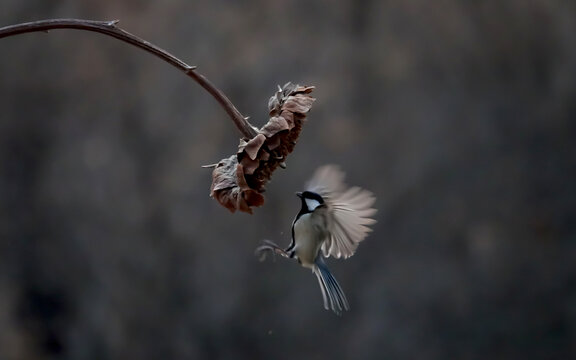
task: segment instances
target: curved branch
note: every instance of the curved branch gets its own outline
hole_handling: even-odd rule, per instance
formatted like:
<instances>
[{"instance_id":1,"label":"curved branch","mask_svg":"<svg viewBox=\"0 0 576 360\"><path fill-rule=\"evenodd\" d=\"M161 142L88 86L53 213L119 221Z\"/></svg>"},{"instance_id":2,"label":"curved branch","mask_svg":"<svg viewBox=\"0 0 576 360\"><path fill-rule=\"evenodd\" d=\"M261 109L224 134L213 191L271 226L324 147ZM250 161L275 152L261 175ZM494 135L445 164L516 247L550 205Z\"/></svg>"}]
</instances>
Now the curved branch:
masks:
<instances>
[{"instance_id":1,"label":"curved branch","mask_svg":"<svg viewBox=\"0 0 576 360\"><path fill-rule=\"evenodd\" d=\"M197 68L189 65L162 49L116 26L119 20L107 21L97 21L78 19L50 19L12 25L0 28L0 38L12 36L24 33L42 31L48 32L48 30L57 29L76 29L96 32L110 36L140 48L155 55L179 69L192 78L215 98L225 110L235 124L242 135L250 139L256 136L257 131L235 107L225 94L217 88L207 79L202 75L194 70Z\"/></svg>"}]
</instances>

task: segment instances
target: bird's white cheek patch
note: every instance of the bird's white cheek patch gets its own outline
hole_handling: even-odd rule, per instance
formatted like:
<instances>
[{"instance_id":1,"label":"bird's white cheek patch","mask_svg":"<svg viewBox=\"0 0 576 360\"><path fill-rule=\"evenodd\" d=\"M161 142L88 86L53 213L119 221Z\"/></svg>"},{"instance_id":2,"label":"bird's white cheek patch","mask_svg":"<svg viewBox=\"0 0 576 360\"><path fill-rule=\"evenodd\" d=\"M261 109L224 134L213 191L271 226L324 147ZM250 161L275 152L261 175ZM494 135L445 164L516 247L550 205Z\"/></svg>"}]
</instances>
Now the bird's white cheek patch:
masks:
<instances>
[{"instance_id":1,"label":"bird's white cheek patch","mask_svg":"<svg viewBox=\"0 0 576 360\"><path fill-rule=\"evenodd\" d=\"M312 211L316 209L317 207L321 205L320 202L314 199L313 199L305 198L306 204L309 210Z\"/></svg>"}]
</instances>

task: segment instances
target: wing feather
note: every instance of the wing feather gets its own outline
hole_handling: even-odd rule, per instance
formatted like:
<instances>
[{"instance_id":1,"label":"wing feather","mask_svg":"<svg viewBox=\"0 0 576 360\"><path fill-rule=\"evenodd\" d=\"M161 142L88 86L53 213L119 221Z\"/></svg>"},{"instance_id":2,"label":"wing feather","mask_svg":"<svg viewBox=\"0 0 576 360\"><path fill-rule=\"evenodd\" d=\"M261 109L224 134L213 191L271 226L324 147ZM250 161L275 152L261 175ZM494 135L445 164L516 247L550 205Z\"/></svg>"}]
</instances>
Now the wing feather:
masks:
<instances>
[{"instance_id":1,"label":"wing feather","mask_svg":"<svg viewBox=\"0 0 576 360\"><path fill-rule=\"evenodd\" d=\"M307 184L306 189L320 194L323 198L328 209L328 229L331 236L322 244L322 251L325 257L331 256L338 258L348 258L354 254L359 244L372 230L369 226L377 222L371 217L376 214L377 210L371 206L375 203L375 197L370 191L357 187L347 187L344 182L345 174L335 165L326 165L319 168Z\"/></svg>"}]
</instances>

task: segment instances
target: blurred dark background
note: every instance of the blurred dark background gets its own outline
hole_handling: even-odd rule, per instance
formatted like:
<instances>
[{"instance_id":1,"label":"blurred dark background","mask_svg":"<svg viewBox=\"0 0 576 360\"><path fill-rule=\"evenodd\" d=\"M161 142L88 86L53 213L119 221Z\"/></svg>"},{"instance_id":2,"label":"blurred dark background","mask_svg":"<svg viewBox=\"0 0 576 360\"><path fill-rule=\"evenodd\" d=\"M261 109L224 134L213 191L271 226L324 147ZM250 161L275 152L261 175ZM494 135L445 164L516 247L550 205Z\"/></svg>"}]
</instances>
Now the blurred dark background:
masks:
<instances>
[{"instance_id":1,"label":"blurred dark background","mask_svg":"<svg viewBox=\"0 0 576 360\"><path fill-rule=\"evenodd\" d=\"M315 86L317 100L286 171L278 170L268 188L266 205L251 215L230 213L208 197L211 174L200 167L235 153L239 134L218 104L190 78L149 54L101 34L72 30L27 34L0 40L0 359L449 359L566 359L576 357L576 227L573 214L576 204L576 2L559 0L507 1L424 0L402 1L351 0L343 1L79 1L3 0L0 26L47 18L121 19L120 26L194 65L227 94L243 114L260 127L267 119L267 101L278 85L288 81ZM351 301L352 310L340 317L324 310L315 277L284 258L259 264L252 251L265 238L288 244L291 222L300 205L294 195L318 165L339 163L348 174L347 180L376 192L378 212L375 230L350 260L328 262Z\"/></svg>"}]
</instances>

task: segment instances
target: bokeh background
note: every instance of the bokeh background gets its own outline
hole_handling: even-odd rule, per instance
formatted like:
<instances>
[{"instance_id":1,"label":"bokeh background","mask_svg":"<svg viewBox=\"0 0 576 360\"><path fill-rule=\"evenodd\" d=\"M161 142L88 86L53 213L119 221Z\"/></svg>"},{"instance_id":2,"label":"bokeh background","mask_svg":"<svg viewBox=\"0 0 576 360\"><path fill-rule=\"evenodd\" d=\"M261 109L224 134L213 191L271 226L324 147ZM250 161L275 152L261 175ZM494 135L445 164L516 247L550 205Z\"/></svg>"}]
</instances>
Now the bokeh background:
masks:
<instances>
[{"instance_id":1,"label":"bokeh background","mask_svg":"<svg viewBox=\"0 0 576 360\"><path fill-rule=\"evenodd\" d=\"M558 0L467 1L463 0L230 1L2 0L0 26L47 18L121 19L121 27L168 50L210 78L259 127L267 120L267 101L278 85L288 81L316 86L316 102L286 170L276 172L268 188L266 205L251 215L230 213L209 197L210 170L200 168L235 153L239 134L218 104L192 80L152 55L99 34L68 29L0 39L0 359L437 359L566 359L576 357L576 146L576 2ZM294 195L318 165L337 163L347 172L349 183L369 188L377 195L378 223L352 259L328 262L351 301L352 310L340 317L324 310L315 276L286 259L259 263L252 252L263 238L288 245L291 222L300 205Z\"/></svg>"}]
</instances>

